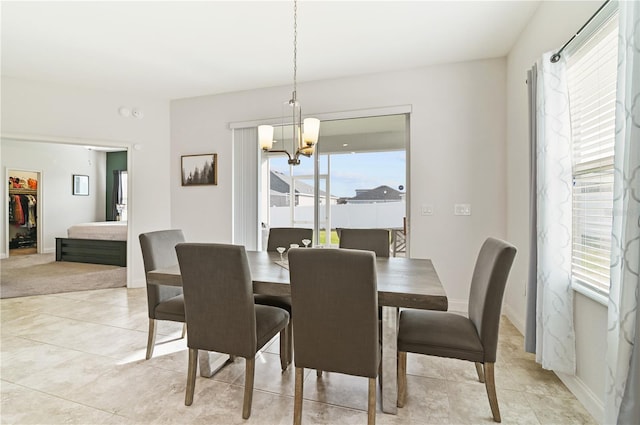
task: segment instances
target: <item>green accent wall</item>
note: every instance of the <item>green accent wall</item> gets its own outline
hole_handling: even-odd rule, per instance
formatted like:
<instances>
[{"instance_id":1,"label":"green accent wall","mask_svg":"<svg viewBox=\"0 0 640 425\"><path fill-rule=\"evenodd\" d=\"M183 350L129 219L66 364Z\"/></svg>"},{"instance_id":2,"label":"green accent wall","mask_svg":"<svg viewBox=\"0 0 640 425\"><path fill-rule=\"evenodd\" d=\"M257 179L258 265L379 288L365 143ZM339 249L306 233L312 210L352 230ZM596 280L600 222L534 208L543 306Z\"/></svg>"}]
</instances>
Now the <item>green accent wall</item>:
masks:
<instances>
[{"instance_id":1,"label":"green accent wall","mask_svg":"<svg viewBox=\"0 0 640 425\"><path fill-rule=\"evenodd\" d=\"M113 170L118 170L123 171L127 170L127 151L122 151L120 152L107 152L106 157L106 221L115 221L116 217L111 212L111 207L114 180L113 175Z\"/></svg>"}]
</instances>

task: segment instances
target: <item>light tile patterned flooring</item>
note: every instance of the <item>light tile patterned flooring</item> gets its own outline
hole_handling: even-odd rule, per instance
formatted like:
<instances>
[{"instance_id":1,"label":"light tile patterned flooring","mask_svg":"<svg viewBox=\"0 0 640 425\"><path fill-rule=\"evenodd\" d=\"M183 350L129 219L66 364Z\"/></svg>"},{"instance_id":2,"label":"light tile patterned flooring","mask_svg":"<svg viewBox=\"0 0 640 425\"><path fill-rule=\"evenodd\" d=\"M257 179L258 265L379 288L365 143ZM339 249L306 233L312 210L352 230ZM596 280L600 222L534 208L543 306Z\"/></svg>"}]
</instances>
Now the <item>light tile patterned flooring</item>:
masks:
<instances>
[{"instance_id":1,"label":"light tile patterned flooring","mask_svg":"<svg viewBox=\"0 0 640 425\"><path fill-rule=\"evenodd\" d=\"M187 362L186 342L180 338L181 325L161 321L154 356L149 362L144 360L148 322L145 289L112 289L0 300L1 325L0 418L3 424L44 424L67 423L94 424L292 424L294 384L294 373L291 367L284 373L280 371L277 339L270 343L257 359L252 415L247 422L241 418L245 362L240 358L210 379L197 377L194 404L189 407L184 405ZM524 353L522 337L508 320L502 320L496 372L497 389L503 423L542 424L588 424L596 422L553 373L541 369L530 354ZM473 363L410 354L408 360L408 397L406 405L396 416L382 413L378 397L377 424L493 423L483 384L478 382ZM307 371L303 407L303 424L366 424L367 379L328 373L318 380L314 371Z\"/></svg>"}]
</instances>

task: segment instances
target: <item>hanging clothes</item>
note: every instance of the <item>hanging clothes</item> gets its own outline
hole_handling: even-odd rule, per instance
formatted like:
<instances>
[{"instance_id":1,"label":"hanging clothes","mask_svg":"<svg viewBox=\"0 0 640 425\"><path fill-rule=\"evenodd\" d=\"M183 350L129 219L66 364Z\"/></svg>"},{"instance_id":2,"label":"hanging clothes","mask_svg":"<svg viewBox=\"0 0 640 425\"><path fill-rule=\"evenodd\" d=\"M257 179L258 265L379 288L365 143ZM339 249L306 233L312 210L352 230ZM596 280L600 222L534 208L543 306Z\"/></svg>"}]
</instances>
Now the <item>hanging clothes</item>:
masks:
<instances>
[{"instance_id":1,"label":"hanging clothes","mask_svg":"<svg viewBox=\"0 0 640 425\"><path fill-rule=\"evenodd\" d=\"M15 213L15 207L14 200L12 195L9 195L9 206L8 217L9 223L13 223L15 221L14 217Z\"/></svg>"},{"instance_id":2,"label":"hanging clothes","mask_svg":"<svg viewBox=\"0 0 640 425\"><path fill-rule=\"evenodd\" d=\"M25 226L28 228L32 228L37 226L37 198L33 195L9 195L9 223L14 224L17 226Z\"/></svg>"},{"instance_id":3,"label":"hanging clothes","mask_svg":"<svg viewBox=\"0 0 640 425\"><path fill-rule=\"evenodd\" d=\"M29 206L29 200L26 195L19 195L21 206L23 216L22 217L21 225L26 225L28 220Z\"/></svg>"},{"instance_id":4,"label":"hanging clothes","mask_svg":"<svg viewBox=\"0 0 640 425\"><path fill-rule=\"evenodd\" d=\"M37 223L36 219L37 215L36 210L36 197L32 195L25 195L28 201L28 217L25 221L28 228L35 228Z\"/></svg>"},{"instance_id":5,"label":"hanging clothes","mask_svg":"<svg viewBox=\"0 0 640 425\"><path fill-rule=\"evenodd\" d=\"M13 223L17 225L22 225L25 223L24 216L24 211L22 207L22 204L20 195L13 195L14 211L14 219Z\"/></svg>"}]
</instances>

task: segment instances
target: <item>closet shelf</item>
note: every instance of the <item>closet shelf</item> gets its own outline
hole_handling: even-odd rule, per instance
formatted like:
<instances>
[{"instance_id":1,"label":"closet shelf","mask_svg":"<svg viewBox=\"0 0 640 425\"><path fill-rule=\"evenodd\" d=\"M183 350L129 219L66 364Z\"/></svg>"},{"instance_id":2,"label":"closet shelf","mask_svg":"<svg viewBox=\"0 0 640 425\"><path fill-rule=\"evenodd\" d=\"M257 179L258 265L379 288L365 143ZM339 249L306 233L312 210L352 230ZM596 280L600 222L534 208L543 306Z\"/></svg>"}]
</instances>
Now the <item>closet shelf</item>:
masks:
<instances>
[{"instance_id":1,"label":"closet shelf","mask_svg":"<svg viewBox=\"0 0 640 425\"><path fill-rule=\"evenodd\" d=\"M16 188L9 188L9 194L12 195L28 194L31 195L37 195L37 189Z\"/></svg>"}]
</instances>

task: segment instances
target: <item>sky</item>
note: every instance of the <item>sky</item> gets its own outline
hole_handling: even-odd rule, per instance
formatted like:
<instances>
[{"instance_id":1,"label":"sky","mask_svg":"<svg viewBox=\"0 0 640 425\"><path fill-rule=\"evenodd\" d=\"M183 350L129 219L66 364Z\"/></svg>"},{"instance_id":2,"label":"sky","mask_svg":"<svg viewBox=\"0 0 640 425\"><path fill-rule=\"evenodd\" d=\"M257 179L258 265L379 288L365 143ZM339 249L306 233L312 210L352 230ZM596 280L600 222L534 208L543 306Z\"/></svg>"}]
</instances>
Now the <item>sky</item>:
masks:
<instances>
[{"instance_id":1,"label":"sky","mask_svg":"<svg viewBox=\"0 0 640 425\"><path fill-rule=\"evenodd\" d=\"M386 152L331 154L331 195L339 197L352 197L356 195L356 189L372 189L382 185L386 185L394 189L402 191L406 191L406 155L404 151L390 151ZM313 158L301 157L301 164L294 167L294 175L306 175L313 176ZM289 167L286 157L271 158L271 169L287 174ZM320 155L320 162L321 174L327 172L326 155Z\"/></svg>"}]
</instances>

